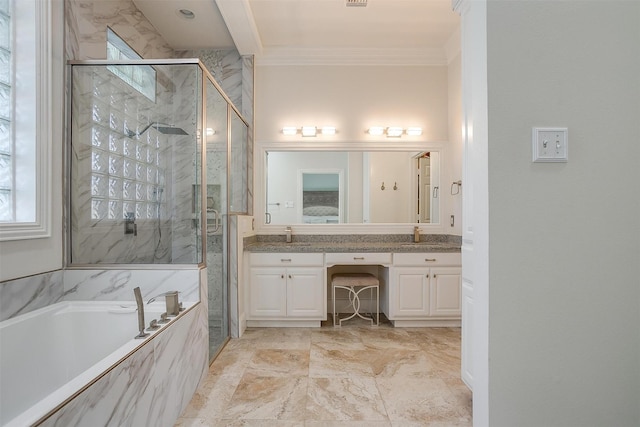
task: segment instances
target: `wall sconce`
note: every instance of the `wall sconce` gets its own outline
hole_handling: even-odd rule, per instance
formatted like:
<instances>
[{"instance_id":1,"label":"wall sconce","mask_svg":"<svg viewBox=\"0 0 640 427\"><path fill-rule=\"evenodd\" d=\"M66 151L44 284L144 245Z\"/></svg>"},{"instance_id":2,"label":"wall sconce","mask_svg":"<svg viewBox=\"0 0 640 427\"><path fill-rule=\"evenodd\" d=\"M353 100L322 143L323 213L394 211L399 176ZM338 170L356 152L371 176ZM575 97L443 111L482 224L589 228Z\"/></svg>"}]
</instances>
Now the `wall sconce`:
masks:
<instances>
[{"instance_id":1,"label":"wall sconce","mask_svg":"<svg viewBox=\"0 0 640 427\"><path fill-rule=\"evenodd\" d=\"M422 134L422 128L418 127L410 127L406 129L399 127L383 127L375 126L377 127L372 127L367 130L367 133L373 136L380 136L385 135L388 137L393 137L398 138L403 135L414 136L418 136Z\"/></svg>"},{"instance_id":2,"label":"wall sconce","mask_svg":"<svg viewBox=\"0 0 640 427\"><path fill-rule=\"evenodd\" d=\"M291 127L283 127L282 132L284 135L291 136L298 134L302 135L304 137L315 137L320 133L323 135L335 135L336 132L336 128L332 126L326 126L319 128L315 126L302 126L301 128Z\"/></svg>"}]
</instances>

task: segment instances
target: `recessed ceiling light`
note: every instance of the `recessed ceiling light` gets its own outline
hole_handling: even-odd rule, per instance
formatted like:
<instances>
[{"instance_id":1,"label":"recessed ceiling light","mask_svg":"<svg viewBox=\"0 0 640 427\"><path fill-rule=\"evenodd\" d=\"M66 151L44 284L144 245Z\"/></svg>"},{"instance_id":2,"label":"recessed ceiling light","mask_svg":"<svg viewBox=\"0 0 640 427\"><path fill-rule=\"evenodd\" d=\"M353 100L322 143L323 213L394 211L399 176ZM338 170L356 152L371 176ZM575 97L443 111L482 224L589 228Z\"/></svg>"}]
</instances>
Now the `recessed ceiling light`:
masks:
<instances>
[{"instance_id":1,"label":"recessed ceiling light","mask_svg":"<svg viewBox=\"0 0 640 427\"><path fill-rule=\"evenodd\" d=\"M188 9L180 9L176 11L177 15L183 18L188 19L194 19L195 17L195 13L192 11Z\"/></svg>"}]
</instances>

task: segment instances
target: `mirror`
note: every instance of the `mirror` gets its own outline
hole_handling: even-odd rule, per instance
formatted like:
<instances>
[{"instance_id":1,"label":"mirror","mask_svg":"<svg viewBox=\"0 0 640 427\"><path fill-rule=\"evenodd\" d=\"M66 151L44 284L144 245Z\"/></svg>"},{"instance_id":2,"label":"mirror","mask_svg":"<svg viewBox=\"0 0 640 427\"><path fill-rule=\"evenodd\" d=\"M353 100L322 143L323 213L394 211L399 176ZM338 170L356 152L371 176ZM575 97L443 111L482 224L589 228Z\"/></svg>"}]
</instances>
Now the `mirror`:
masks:
<instances>
[{"instance_id":1,"label":"mirror","mask_svg":"<svg viewBox=\"0 0 640 427\"><path fill-rule=\"evenodd\" d=\"M305 224L342 224L417 223L438 224L440 220L440 170L441 154L439 150L419 151L331 151L319 150L315 151L275 150L265 150L265 224L280 225Z\"/></svg>"}]
</instances>

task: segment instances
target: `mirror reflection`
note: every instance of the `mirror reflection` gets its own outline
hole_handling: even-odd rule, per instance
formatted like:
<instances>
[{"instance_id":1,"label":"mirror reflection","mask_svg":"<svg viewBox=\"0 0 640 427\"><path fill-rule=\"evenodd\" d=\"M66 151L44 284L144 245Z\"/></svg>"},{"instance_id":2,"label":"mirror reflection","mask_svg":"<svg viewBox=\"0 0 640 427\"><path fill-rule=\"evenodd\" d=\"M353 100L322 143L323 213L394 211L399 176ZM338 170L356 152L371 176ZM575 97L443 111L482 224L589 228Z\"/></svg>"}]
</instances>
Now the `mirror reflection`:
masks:
<instances>
[{"instance_id":1,"label":"mirror reflection","mask_svg":"<svg viewBox=\"0 0 640 427\"><path fill-rule=\"evenodd\" d=\"M266 151L266 188L265 223L276 225L307 224L406 223L440 223L440 153L434 150L421 152L415 151L272 151Z\"/></svg>"}]
</instances>

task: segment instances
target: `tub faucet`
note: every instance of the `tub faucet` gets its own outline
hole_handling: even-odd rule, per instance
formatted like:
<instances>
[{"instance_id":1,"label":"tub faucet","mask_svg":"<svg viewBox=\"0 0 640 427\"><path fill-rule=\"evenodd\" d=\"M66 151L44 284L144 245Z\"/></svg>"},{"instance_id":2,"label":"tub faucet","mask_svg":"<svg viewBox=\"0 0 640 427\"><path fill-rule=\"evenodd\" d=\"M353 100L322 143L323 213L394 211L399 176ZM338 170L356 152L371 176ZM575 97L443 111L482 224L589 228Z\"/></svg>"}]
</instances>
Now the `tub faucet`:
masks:
<instances>
[{"instance_id":1,"label":"tub faucet","mask_svg":"<svg viewBox=\"0 0 640 427\"><path fill-rule=\"evenodd\" d=\"M292 228L289 226L288 225L285 229L286 237L286 243L291 243L292 241Z\"/></svg>"},{"instance_id":2,"label":"tub faucet","mask_svg":"<svg viewBox=\"0 0 640 427\"><path fill-rule=\"evenodd\" d=\"M134 338L139 339L149 336L149 333L146 333L145 330L144 309L142 297L141 292L139 286L134 289L134 295L136 300L138 315L138 322L139 334Z\"/></svg>"},{"instance_id":3,"label":"tub faucet","mask_svg":"<svg viewBox=\"0 0 640 427\"><path fill-rule=\"evenodd\" d=\"M418 226L415 226L414 229L414 243L419 243L420 241L420 230Z\"/></svg>"}]
</instances>

